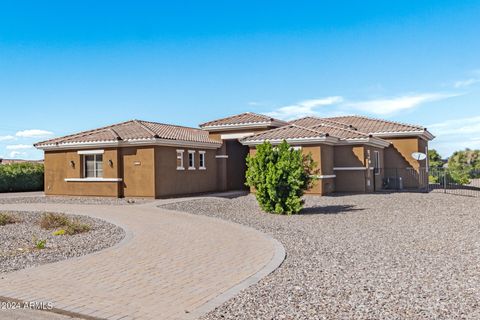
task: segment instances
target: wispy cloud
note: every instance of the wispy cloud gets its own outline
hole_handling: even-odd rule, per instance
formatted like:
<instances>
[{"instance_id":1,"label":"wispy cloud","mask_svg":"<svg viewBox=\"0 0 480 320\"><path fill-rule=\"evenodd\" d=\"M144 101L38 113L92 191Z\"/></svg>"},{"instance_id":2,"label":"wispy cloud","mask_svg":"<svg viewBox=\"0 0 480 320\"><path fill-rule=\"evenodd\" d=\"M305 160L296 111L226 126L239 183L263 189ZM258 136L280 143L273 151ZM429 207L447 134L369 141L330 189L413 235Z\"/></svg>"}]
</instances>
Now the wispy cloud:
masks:
<instances>
[{"instance_id":1,"label":"wispy cloud","mask_svg":"<svg viewBox=\"0 0 480 320\"><path fill-rule=\"evenodd\" d=\"M29 149L30 149L34 146L30 145L22 144L18 144L16 145L8 145L7 144L6 149L11 150Z\"/></svg>"},{"instance_id":2,"label":"wispy cloud","mask_svg":"<svg viewBox=\"0 0 480 320\"><path fill-rule=\"evenodd\" d=\"M393 114L399 111L411 109L425 103L437 101L463 95L462 93L424 93L420 94L412 94L389 98L386 98L348 103L344 105L365 112L381 115L386 115Z\"/></svg>"},{"instance_id":3,"label":"wispy cloud","mask_svg":"<svg viewBox=\"0 0 480 320\"><path fill-rule=\"evenodd\" d=\"M461 88L468 87L476 83L480 82L480 79L476 78L468 78L470 79L461 80L457 81L453 84L454 88Z\"/></svg>"},{"instance_id":4,"label":"wispy cloud","mask_svg":"<svg viewBox=\"0 0 480 320\"><path fill-rule=\"evenodd\" d=\"M437 149L444 157L449 156L456 150L461 150L467 148L475 149L480 147L480 116L473 116L475 117L453 119L431 124L426 127L436 136L436 139L431 142L431 147Z\"/></svg>"},{"instance_id":5,"label":"wispy cloud","mask_svg":"<svg viewBox=\"0 0 480 320\"><path fill-rule=\"evenodd\" d=\"M325 106L342 103L343 98L339 96L331 96L325 98L305 100L292 105L284 106L277 109L271 112L267 113L270 116L281 119L286 120L290 120L296 118L318 114L318 108Z\"/></svg>"},{"instance_id":6,"label":"wispy cloud","mask_svg":"<svg viewBox=\"0 0 480 320\"><path fill-rule=\"evenodd\" d=\"M435 123L428 126L429 130L433 132L434 134L439 135L480 135L480 116L475 117L457 119L453 119L438 123Z\"/></svg>"},{"instance_id":7,"label":"wispy cloud","mask_svg":"<svg viewBox=\"0 0 480 320\"><path fill-rule=\"evenodd\" d=\"M31 129L27 130L19 131L15 134L17 137L32 138L36 138L47 137L53 135L53 132L48 131L46 130L34 129Z\"/></svg>"},{"instance_id":8,"label":"wispy cloud","mask_svg":"<svg viewBox=\"0 0 480 320\"><path fill-rule=\"evenodd\" d=\"M6 135L4 136L0 136L0 141L2 141L15 140L15 137L10 135Z\"/></svg>"},{"instance_id":9,"label":"wispy cloud","mask_svg":"<svg viewBox=\"0 0 480 320\"><path fill-rule=\"evenodd\" d=\"M9 153L9 157L12 158L17 158L17 157L26 155L26 153L25 152L13 151Z\"/></svg>"}]
</instances>

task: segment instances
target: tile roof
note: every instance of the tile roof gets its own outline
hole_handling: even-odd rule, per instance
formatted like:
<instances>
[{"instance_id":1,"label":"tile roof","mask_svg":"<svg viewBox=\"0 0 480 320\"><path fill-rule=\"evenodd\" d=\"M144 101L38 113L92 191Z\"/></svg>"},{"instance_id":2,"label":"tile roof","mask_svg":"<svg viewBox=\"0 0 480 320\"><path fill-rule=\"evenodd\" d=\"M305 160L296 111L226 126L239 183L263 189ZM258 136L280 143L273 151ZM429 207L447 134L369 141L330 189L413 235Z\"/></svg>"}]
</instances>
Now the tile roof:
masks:
<instances>
[{"instance_id":1,"label":"tile roof","mask_svg":"<svg viewBox=\"0 0 480 320\"><path fill-rule=\"evenodd\" d=\"M204 128L208 127L225 126L245 125L252 124L261 124L270 125L273 123L277 123L286 124L286 122L264 115L250 112L239 114L219 119L200 124L200 127Z\"/></svg>"},{"instance_id":2,"label":"tile roof","mask_svg":"<svg viewBox=\"0 0 480 320\"><path fill-rule=\"evenodd\" d=\"M420 126L391 121L379 119L370 118L362 116L341 116L339 117L335 117L323 118L324 120L337 122L346 125L350 125L357 130L362 132L375 134L382 133L405 132L415 132L427 130L424 127Z\"/></svg>"},{"instance_id":3,"label":"tile roof","mask_svg":"<svg viewBox=\"0 0 480 320\"><path fill-rule=\"evenodd\" d=\"M290 121L290 123L306 127L311 127L324 124L327 125L331 125L346 129L353 129L351 125L346 124L330 120L327 120L323 118L320 118L312 116L309 116L301 118Z\"/></svg>"},{"instance_id":4,"label":"tile roof","mask_svg":"<svg viewBox=\"0 0 480 320\"><path fill-rule=\"evenodd\" d=\"M100 143L122 141L153 140L158 139L171 140L201 143L210 143L220 145L220 142L209 138L208 132L199 129L159 123L139 120L128 121L96 129L81 132L74 134L52 139L35 144L36 147L40 147L63 144L82 143Z\"/></svg>"},{"instance_id":5,"label":"tile roof","mask_svg":"<svg viewBox=\"0 0 480 320\"><path fill-rule=\"evenodd\" d=\"M351 129L347 129L332 125L324 123L314 125L310 127L310 128L320 132L327 133L331 136L336 137L340 139L366 139L370 138L370 135L357 131Z\"/></svg>"},{"instance_id":6,"label":"tile roof","mask_svg":"<svg viewBox=\"0 0 480 320\"><path fill-rule=\"evenodd\" d=\"M307 139L322 139L328 137L329 135L325 133L293 124L292 124L265 131L245 138L240 141L244 142L248 142L270 140Z\"/></svg>"}]
</instances>

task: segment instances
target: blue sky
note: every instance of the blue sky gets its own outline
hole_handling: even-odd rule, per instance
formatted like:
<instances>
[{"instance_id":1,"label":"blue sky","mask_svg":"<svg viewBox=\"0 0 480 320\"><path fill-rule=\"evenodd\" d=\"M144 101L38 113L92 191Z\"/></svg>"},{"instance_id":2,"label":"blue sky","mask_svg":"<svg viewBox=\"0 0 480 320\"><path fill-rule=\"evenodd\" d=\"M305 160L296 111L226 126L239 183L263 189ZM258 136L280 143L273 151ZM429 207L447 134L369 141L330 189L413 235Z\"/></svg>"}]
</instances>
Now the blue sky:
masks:
<instances>
[{"instance_id":1,"label":"blue sky","mask_svg":"<svg viewBox=\"0 0 480 320\"><path fill-rule=\"evenodd\" d=\"M0 7L0 156L34 159L42 158L42 153L30 146L35 141L135 118L191 126L208 120L246 111L266 113L285 119L312 114L320 116L359 114L427 126L438 137L430 144L445 156L458 149L480 147L480 1L438 1L217 1L127 2L107 1L1 1Z\"/></svg>"}]
</instances>

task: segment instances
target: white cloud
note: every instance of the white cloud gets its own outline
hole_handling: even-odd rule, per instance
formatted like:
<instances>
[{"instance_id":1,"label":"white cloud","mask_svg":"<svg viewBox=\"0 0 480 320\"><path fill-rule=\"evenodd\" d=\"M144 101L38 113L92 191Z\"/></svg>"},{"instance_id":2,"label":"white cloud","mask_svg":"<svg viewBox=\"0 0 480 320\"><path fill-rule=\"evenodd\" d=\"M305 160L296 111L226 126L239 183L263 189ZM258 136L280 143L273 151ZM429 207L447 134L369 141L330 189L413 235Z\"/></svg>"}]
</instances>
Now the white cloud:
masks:
<instances>
[{"instance_id":1,"label":"white cloud","mask_svg":"<svg viewBox=\"0 0 480 320\"><path fill-rule=\"evenodd\" d=\"M453 119L438 123L432 124L428 126L429 131L437 135L469 135L467 136L480 134L480 115L475 117L457 119ZM470 140L471 138L466 139Z\"/></svg>"},{"instance_id":2,"label":"white cloud","mask_svg":"<svg viewBox=\"0 0 480 320\"><path fill-rule=\"evenodd\" d=\"M11 153L10 151L9 157L11 158L15 158L19 156L26 155L26 153L25 152L13 151Z\"/></svg>"},{"instance_id":3,"label":"white cloud","mask_svg":"<svg viewBox=\"0 0 480 320\"><path fill-rule=\"evenodd\" d=\"M267 113L269 116L285 120L290 120L301 117L314 115L318 114L316 109L320 107L341 103L343 101L343 97L337 96L325 97L327 98L305 100L297 103L297 104L281 107L271 112Z\"/></svg>"},{"instance_id":4,"label":"white cloud","mask_svg":"<svg viewBox=\"0 0 480 320\"><path fill-rule=\"evenodd\" d=\"M431 143L431 147L436 149L445 157L450 156L454 151L466 149L464 148L476 149L480 148L480 116L473 116L475 117L466 118L452 119L426 126L436 137Z\"/></svg>"},{"instance_id":5,"label":"white cloud","mask_svg":"<svg viewBox=\"0 0 480 320\"><path fill-rule=\"evenodd\" d=\"M54 133L49 131L37 129L30 129L28 130L18 131L16 134L17 137L33 138L37 138L50 136Z\"/></svg>"},{"instance_id":6,"label":"white cloud","mask_svg":"<svg viewBox=\"0 0 480 320\"><path fill-rule=\"evenodd\" d=\"M474 78L464 80L456 81L453 86L456 88L461 88L470 86L478 82L480 82L480 79Z\"/></svg>"},{"instance_id":7,"label":"white cloud","mask_svg":"<svg viewBox=\"0 0 480 320\"><path fill-rule=\"evenodd\" d=\"M4 136L0 136L0 141L15 140L15 137L10 135L6 135Z\"/></svg>"},{"instance_id":8,"label":"white cloud","mask_svg":"<svg viewBox=\"0 0 480 320\"><path fill-rule=\"evenodd\" d=\"M355 102L351 102L344 105L346 106L366 112L381 115L387 115L395 113L402 110L412 109L422 104L429 102L437 101L462 95L459 93L426 93L422 94L418 94L406 95L397 97Z\"/></svg>"},{"instance_id":9,"label":"white cloud","mask_svg":"<svg viewBox=\"0 0 480 320\"><path fill-rule=\"evenodd\" d=\"M30 145L22 144L19 144L15 145L8 145L7 144L6 149L11 150L28 149L32 148L34 146Z\"/></svg>"}]
</instances>

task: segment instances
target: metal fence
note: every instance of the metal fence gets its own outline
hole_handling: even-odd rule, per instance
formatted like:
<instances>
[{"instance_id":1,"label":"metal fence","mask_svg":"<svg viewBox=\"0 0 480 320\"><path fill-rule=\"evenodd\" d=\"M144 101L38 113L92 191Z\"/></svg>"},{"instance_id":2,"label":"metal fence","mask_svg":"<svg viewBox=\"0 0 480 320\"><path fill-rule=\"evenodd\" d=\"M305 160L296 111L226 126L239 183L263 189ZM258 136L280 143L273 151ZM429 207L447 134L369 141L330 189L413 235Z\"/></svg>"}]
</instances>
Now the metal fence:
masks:
<instances>
[{"instance_id":1,"label":"metal fence","mask_svg":"<svg viewBox=\"0 0 480 320\"><path fill-rule=\"evenodd\" d=\"M421 168L417 169L411 168L387 168L382 170L381 174L382 178L382 189L390 191L430 192L440 192L465 196L480 197L480 170L454 170L446 168Z\"/></svg>"},{"instance_id":2,"label":"metal fence","mask_svg":"<svg viewBox=\"0 0 480 320\"><path fill-rule=\"evenodd\" d=\"M431 168L429 175L429 191L440 192L459 195L476 197L480 197L480 170L454 170L446 168Z\"/></svg>"}]
</instances>

